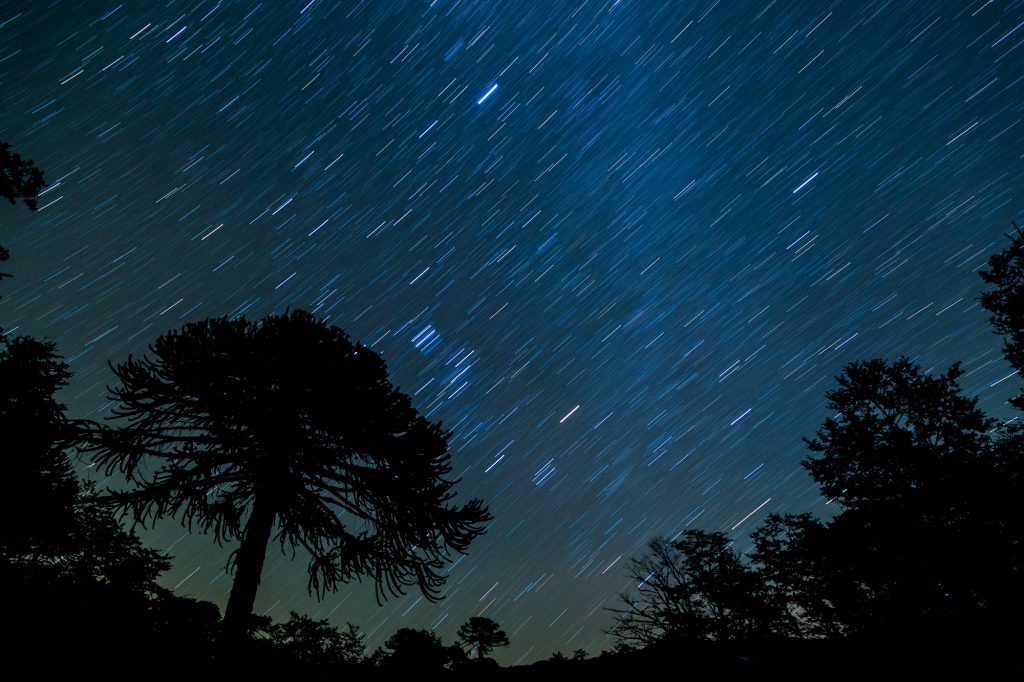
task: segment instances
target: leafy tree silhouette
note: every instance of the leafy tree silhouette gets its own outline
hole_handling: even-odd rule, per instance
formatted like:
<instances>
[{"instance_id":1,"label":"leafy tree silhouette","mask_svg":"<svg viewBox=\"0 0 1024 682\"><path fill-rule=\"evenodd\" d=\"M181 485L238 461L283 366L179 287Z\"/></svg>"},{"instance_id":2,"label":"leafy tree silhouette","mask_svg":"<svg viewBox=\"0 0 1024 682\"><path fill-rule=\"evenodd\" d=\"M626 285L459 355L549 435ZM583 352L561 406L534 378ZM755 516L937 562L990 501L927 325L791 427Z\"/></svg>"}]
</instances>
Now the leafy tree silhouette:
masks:
<instances>
[{"instance_id":1,"label":"leafy tree silhouette","mask_svg":"<svg viewBox=\"0 0 1024 682\"><path fill-rule=\"evenodd\" d=\"M816 598L831 602L850 634L882 638L911 631L922 637L991 628L992 619L1011 615L1005 605L1019 602L1019 542L1021 528L1013 499L1019 499L1019 448L1015 457L999 458L999 442L992 437L997 423L980 412L976 399L964 396L957 380L964 374L958 363L939 376L924 375L920 367L905 358L890 363L880 360L850 363L838 379L839 387L827 393L828 405L837 417L828 418L808 447L820 456L803 461L815 482L844 509L829 523L827 534L815 532L809 548L821 555L825 579Z\"/></svg>"},{"instance_id":2,"label":"leafy tree silhouette","mask_svg":"<svg viewBox=\"0 0 1024 682\"><path fill-rule=\"evenodd\" d=\"M212 533L217 541L236 539L241 542L231 558L235 576L224 616L224 638L228 648L244 640L271 534L285 550L304 549L310 557L308 590L319 597L348 580L373 577L379 601L415 584L429 600L437 600L446 577L442 570L452 550L463 553L491 516L478 499L459 507L448 504L454 496L447 431L420 416L407 397L389 383L385 362L373 350L350 342L347 334L301 310L250 322L245 319L210 318L160 336L150 348L153 357L133 358L112 367L120 384L110 389L116 426L95 426L86 436L95 462L109 474L120 471L134 488L112 493L110 500L145 525L165 516L179 516L184 524Z\"/></svg>"},{"instance_id":3,"label":"leafy tree silhouette","mask_svg":"<svg viewBox=\"0 0 1024 682\"><path fill-rule=\"evenodd\" d=\"M46 185L41 171L34 165L33 161L24 159L17 153L12 153L10 143L0 142L0 198L6 199L13 205L22 200L30 210L37 209L37 200L39 193Z\"/></svg>"},{"instance_id":4,"label":"leafy tree silhouette","mask_svg":"<svg viewBox=\"0 0 1024 682\"><path fill-rule=\"evenodd\" d=\"M1012 367L1020 373L1024 373L1024 235L1014 222L1015 234L1010 236L1010 245L1002 251L991 256L988 262L988 269L978 272L982 279L995 287L985 291L980 298L981 305L992 314L990 320L994 332L1004 337L1003 354ZM1024 409L1024 391L1009 401L1019 409Z\"/></svg>"},{"instance_id":5,"label":"leafy tree silhouette","mask_svg":"<svg viewBox=\"0 0 1024 682\"><path fill-rule=\"evenodd\" d=\"M620 600L626 607L608 609L617 615L616 622L608 631L618 643L628 647L642 647L661 641L727 640L754 636L766 632L769 623L779 616L767 612L759 575L743 562L725 533L687 530L676 540L655 539L649 543L647 553L630 561L629 577L637 584L636 592L621 593Z\"/></svg>"},{"instance_id":6,"label":"leafy tree silhouette","mask_svg":"<svg viewBox=\"0 0 1024 682\"><path fill-rule=\"evenodd\" d=\"M21 201L31 210L36 210L39 192L46 186L42 173L31 160L25 160L17 153L12 153L10 144L0 142L0 198L6 199L13 205ZM9 259L9 251L0 245L0 263ZM6 273L0 273L0 280L9 277Z\"/></svg>"},{"instance_id":7,"label":"leafy tree silhouette","mask_svg":"<svg viewBox=\"0 0 1024 682\"><path fill-rule=\"evenodd\" d=\"M507 634L501 629L497 622L485 617L476 616L471 618L459 628L457 635L462 644L471 652L475 647L477 654L477 660L483 660L494 648L510 646Z\"/></svg>"},{"instance_id":8,"label":"leafy tree silhouette","mask_svg":"<svg viewBox=\"0 0 1024 682\"><path fill-rule=\"evenodd\" d=\"M349 623L346 631L342 632L325 620L316 620L292 611L287 622L274 625L269 629L274 643L284 655L296 663L324 667L333 665L358 663L362 660L364 649L363 638L357 626Z\"/></svg>"},{"instance_id":9,"label":"leafy tree silhouette","mask_svg":"<svg viewBox=\"0 0 1024 682\"><path fill-rule=\"evenodd\" d=\"M67 383L71 373L52 343L27 337L0 337L0 432L4 440L5 472L12 484L0 499L0 513L9 521L0 526L0 579L5 587L5 616L13 626L4 642L11 659L38 662L39 651L52 646L52 634L58 630L53 618L60 618L60 630L76 633L63 646L63 655L79 657L117 638L126 648L122 660L133 660L147 638L158 637L169 646L183 646L190 661L202 658L206 649L205 635L220 618L214 605L174 596L156 584L156 577L170 566L165 556L142 546L137 537L125 531L108 508L97 503L92 487L79 481L67 456L75 431L55 393Z\"/></svg>"},{"instance_id":10,"label":"leafy tree silhouette","mask_svg":"<svg viewBox=\"0 0 1024 682\"><path fill-rule=\"evenodd\" d=\"M341 662L348 664L353 664L360 663L365 661L365 637L359 627L351 623L347 623L346 629L340 632L339 638L340 658Z\"/></svg>"},{"instance_id":11,"label":"leafy tree silhouette","mask_svg":"<svg viewBox=\"0 0 1024 682\"><path fill-rule=\"evenodd\" d=\"M18 519L17 523L4 523L0 535L0 549L5 557L56 556L73 547L76 528L75 510L79 500L79 483L63 451L72 437L64 406L55 397L58 390L67 384L70 374L69 368L56 353L54 344L27 337L10 338L0 335L0 433L7 444L18 444L17 450L5 458L6 475L17 482L8 493L0 496L0 513L6 519Z\"/></svg>"},{"instance_id":12,"label":"leafy tree silhouette","mask_svg":"<svg viewBox=\"0 0 1024 682\"><path fill-rule=\"evenodd\" d=\"M751 535L754 546L749 555L754 568L762 577L766 606L779 615L773 631L783 637L832 638L844 635L843 624L835 606L844 599L837 591L844 587L853 593L855 582L848 567L838 566L831 559L838 555L830 545L831 536L827 524L807 513L795 515L771 514Z\"/></svg>"},{"instance_id":13,"label":"leafy tree silhouette","mask_svg":"<svg viewBox=\"0 0 1024 682\"><path fill-rule=\"evenodd\" d=\"M373 658L374 662L380 667L397 671L421 674L425 671L451 670L466 660L465 654L459 646L445 646L438 635L432 631L406 628L401 628L386 641L383 649L378 649Z\"/></svg>"}]
</instances>

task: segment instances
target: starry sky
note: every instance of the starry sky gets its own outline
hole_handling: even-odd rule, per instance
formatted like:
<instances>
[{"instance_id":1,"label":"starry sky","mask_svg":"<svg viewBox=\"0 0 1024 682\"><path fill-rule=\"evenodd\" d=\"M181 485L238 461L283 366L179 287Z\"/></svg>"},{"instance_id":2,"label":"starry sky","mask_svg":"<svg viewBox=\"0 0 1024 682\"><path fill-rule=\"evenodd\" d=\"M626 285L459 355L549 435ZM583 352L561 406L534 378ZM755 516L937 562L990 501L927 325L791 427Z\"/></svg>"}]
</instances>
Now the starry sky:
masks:
<instances>
[{"instance_id":1,"label":"starry sky","mask_svg":"<svg viewBox=\"0 0 1024 682\"><path fill-rule=\"evenodd\" d=\"M694 528L729 531L744 550L748 534L769 512L830 512L799 462L826 413L824 394L849 360L907 355L929 370L964 360L964 388L997 416L1015 385L977 300L983 285L977 273L1024 212L1024 3L987 0L948 2L751 2L650 0L343 2L325 0L82 2L0 1L0 137L41 166L49 183L38 211L4 210L1 242L12 251L0 309L6 330L54 338L76 374L64 398L74 416L100 418L107 408L108 360L122 361L168 330L211 315L258 317L290 307L313 310L380 353L421 412L452 430L452 458L461 498L482 497L496 519L451 570L444 602L431 605L416 592L377 607L370 585L346 586L320 603L306 596L305 564L270 553L256 610L284 620L291 609L363 627L372 650L399 627L433 628L448 642L461 622L481 613L501 623L513 644L496 656L504 664L533 661L559 650L604 650L616 593L630 585L624 570L652 537ZM168 522L142 536L176 558L163 582L180 594L226 603L225 549Z\"/></svg>"}]
</instances>

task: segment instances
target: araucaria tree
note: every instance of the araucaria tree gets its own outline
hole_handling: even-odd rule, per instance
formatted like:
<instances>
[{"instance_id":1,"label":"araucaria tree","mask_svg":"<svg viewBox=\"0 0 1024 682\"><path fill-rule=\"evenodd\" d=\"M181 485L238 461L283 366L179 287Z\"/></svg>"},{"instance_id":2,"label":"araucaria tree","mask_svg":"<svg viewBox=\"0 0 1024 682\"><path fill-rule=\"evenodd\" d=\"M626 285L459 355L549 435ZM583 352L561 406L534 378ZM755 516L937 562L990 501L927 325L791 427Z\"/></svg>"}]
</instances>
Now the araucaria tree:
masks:
<instances>
[{"instance_id":1,"label":"araucaria tree","mask_svg":"<svg viewBox=\"0 0 1024 682\"><path fill-rule=\"evenodd\" d=\"M95 462L109 474L121 471L130 485L110 498L143 525L170 515L213 535L217 541L239 540L232 558L234 580L223 619L224 640L230 644L243 638L256 596L268 544L272 538L285 550L303 549L310 556L308 590L319 597L346 581L373 578L379 600L416 585L428 599L438 599L446 577L443 570L452 552L464 552L491 517L479 499L455 507L448 442L450 433L420 415L407 396L390 384L385 363L377 353L351 341L343 331L299 310L254 321L224 318L208 319L160 336L142 359L131 358L113 367L119 383L111 389L113 426L97 427L89 437Z\"/></svg>"}]
</instances>

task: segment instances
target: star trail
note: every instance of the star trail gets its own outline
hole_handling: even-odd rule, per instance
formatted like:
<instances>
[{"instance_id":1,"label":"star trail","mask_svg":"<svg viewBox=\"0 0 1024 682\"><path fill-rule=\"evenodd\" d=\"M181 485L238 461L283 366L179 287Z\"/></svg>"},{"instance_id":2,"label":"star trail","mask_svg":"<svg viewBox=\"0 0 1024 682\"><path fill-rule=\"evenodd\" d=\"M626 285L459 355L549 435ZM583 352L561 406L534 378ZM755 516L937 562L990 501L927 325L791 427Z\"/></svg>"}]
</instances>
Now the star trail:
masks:
<instances>
[{"instance_id":1,"label":"star trail","mask_svg":"<svg viewBox=\"0 0 1024 682\"><path fill-rule=\"evenodd\" d=\"M383 355L398 385L425 416L449 428L460 501L480 496L495 515L487 533L452 563L444 601L433 605L415 591L377 607L370 583L348 585L318 603L306 594L305 563L269 551L256 611L286 620L289 610L363 627L371 651L399 627L434 628L448 643L468 617L484 614L500 623L513 644L495 655L503 665L546 658L556 649L602 651L617 593L630 587L624 566L655 534L671 538L688 528L728 531L745 550L748 534L770 512L831 511L800 464L804 443L826 417L824 394L849 360L906 355L929 371L964 361L963 387L998 417L1015 386L978 299L980 269L1024 212L1024 2L732 2L712 1L434 2L44 2L0 4L0 137L42 167L48 182L37 212L5 211L2 241L11 252L0 310L6 332L53 338L76 374L63 397L74 416L101 418L107 409L108 360L122 361L171 328L209 316L260 316L294 307L314 311ZM141 537L175 557L162 581L176 592L224 604L231 584L223 572L228 550L169 521Z\"/></svg>"}]
</instances>

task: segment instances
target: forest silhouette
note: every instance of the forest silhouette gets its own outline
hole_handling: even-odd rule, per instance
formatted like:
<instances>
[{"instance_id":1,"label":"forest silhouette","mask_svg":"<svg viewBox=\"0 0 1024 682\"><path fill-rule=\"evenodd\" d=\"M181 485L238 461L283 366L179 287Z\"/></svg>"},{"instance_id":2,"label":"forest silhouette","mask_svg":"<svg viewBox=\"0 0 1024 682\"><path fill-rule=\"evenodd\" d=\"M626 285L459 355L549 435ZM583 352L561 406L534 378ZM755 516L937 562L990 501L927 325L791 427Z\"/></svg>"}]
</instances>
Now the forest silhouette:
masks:
<instances>
[{"instance_id":1,"label":"forest silhouette","mask_svg":"<svg viewBox=\"0 0 1024 682\"><path fill-rule=\"evenodd\" d=\"M0 552L0 576L6 592L8 660L85 667L107 655L126 671L146 670L157 657L172 657L170 668L212 664L226 669L299 670L325 679L341 672L513 674L488 656L511 642L497 622L477 615L461 625L456 642L446 645L434 632L402 628L370 653L358 625L343 628L293 612L285 623L252 613L268 546L309 556L307 589L318 597L352 581L371 580L380 601L414 587L428 599L442 598L448 562L484 533L491 514L480 499L456 505L448 445L451 433L420 415L408 397L391 385L383 358L311 313L295 310L254 320L221 317L202 320L158 336L144 356L112 363L111 412L103 422L72 418L57 397L72 375L53 342L0 333L0 430L7 473ZM555 653L533 667L623 673L662 664L709 672L777 670L827 672L1022 668L1017 653L1024 596L1021 571L1024 426L986 416L958 384L964 373L957 362L935 375L904 358L850 362L825 396L830 416L806 443L810 454L801 464L837 511L831 518L773 513L751 534L751 551L741 554L726 533L689 529L672 538L656 538L628 566L631 588L606 611L610 647L599 655ZM211 603L180 596L158 584L171 558L144 545L130 528L171 518L219 542L237 543L228 565L234 581L224 613ZM1018 229L980 275L987 287L980 299L1012 369L1024 374L1024 235ZM39 169L0 143L0 193L32 210L45 183ZM74 474L74 461L86 461L125 482L118 490L99 490ZM1024 393L1009 403L1024 410Z\"/></svg>"}]
</instances>

